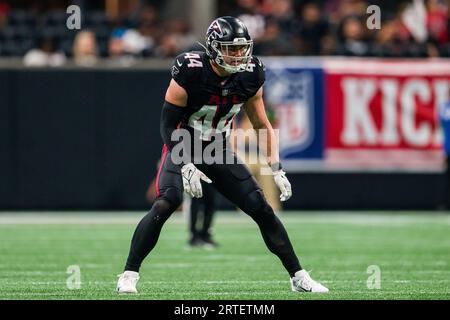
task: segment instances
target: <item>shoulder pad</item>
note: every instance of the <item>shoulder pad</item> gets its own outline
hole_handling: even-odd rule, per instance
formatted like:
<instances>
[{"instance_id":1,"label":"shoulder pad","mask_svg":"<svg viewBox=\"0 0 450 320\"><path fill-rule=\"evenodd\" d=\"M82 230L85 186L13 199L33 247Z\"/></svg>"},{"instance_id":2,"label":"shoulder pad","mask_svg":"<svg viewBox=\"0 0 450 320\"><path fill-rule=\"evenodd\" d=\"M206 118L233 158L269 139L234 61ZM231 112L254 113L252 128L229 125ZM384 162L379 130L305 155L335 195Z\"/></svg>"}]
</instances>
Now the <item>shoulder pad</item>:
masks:
<instances>
[{"instance_id":1,"label":"shoulder pad","mask_svg":"<svg viewBox=\"0 0 450 320\"><path fill-rule=\"evenodd\" d=\"M171 73L172 77L180 86L185 87L189 80L197 70L201 70L203 66L202 58L201 56L201 52L186 52L177 56L175 59L171 69Z\"/></svg>"},{"instance_id":2,"label":"shoulder pad","mask_svg":"<svg viewBox=\"0 0 450 320\"><path fill-rule=\"evenodd\" d=\"M259 89L264 84L265 80L265 73L266 69L262 61L258 57L253 56L250 62L247 67L244 77L246 86L246 89L248 97L254 96Z\"/></svg>"}]
</instances>

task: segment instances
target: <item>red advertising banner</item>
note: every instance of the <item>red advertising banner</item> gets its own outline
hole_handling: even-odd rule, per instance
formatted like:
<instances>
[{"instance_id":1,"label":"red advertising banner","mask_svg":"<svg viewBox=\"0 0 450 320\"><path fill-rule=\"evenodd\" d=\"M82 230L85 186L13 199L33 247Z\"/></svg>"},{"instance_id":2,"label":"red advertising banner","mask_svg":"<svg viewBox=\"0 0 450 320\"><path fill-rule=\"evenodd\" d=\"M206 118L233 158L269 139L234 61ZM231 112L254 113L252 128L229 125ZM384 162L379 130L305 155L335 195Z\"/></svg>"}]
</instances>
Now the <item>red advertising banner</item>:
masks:
<instances>
[{"instance_id":1,"label":"red advertising banner","mask_svg":"<svg viewBox=\"0 0 450 320\"><path fill-rule=\"evenodd\" d=\"M443 164L443 156L442 145L443 137L439 124L437 109L439 105L450 98L450 60L430 60L412 61L359 59L353 60L337 58L338 59L327 59L324 64L325 76L325 156L326 166L330 168L407 170L419 171L440 170Z\"/></svg>"}]
</instances>

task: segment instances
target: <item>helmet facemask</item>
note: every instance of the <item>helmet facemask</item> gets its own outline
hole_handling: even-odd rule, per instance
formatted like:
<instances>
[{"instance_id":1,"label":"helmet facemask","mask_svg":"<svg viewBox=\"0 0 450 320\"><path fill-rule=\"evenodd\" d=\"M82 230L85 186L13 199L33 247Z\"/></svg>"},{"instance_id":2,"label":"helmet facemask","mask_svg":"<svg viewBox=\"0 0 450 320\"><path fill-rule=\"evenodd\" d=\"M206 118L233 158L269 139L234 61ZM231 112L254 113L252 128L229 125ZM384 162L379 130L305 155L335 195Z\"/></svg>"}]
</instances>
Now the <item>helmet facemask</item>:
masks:
<instances>
[{"instance_id":1,"label":"helmet facemask","mask_svg":"<svg viewBox=\"0 0 450 320\"><path fill-rule=\"evenodd\" d=\"M253 40L248 40L244 38L235 38L234 41L222 41L214 40L210 43L212 48L216 53L216 57L214 60L217 64L229 73L244 72L247 68L252 56L253 44Z\"/></svg>"}]
</instances>

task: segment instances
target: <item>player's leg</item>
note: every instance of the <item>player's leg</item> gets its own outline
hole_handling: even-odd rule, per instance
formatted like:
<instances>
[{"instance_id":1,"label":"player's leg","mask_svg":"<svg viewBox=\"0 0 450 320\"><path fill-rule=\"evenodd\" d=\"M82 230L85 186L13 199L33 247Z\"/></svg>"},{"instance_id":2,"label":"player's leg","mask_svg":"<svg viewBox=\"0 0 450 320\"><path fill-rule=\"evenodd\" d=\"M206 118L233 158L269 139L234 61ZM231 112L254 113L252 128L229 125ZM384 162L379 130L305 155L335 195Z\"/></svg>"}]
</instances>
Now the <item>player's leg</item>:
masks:
<instances>
[{"instance_id":1,"label":"player's leg","mask_svg":"<svg viewBox=\"0 0 450 320\"><path fill-rule=\"evenodd\" d=\"M235 164L205 166L203 172L209 176L217 190L221 193L248 215L257 223L264 241L269 250L278 257L289 274L291 278L291 288L295 291L304 291L325 292L329 290L311 279L306 271L302 269L287 233L283 225L270 206L267 202L261 189L246 167L242 163Z\"/></svg>"},{"instance_id":2,"label":"player's leg","mask_svg":"<svg viewBox=\"0 0 450 320\"><path fill-rule=\"evenodd\" d=\"M217 190L252 218L257 224L264 240L269 250L276 255L277 255L290 275L294 275L297 271L302 270L287 233L283 225L267 202L261 189L246 167L242 164L228 164L226 165L213 165L203 171L212 181Z\"/></svg>"},{"instance_id":3,"label":"player's leg","mask_svg":"<svg viewBox=\"0 0 450 320\"><path fill-rule=\"evenodd\" d=\"M214 214L216 210L216 201L217 203L216 195L216 191L212 185L206 183L202 183L203 193L203 198L204 210L202 227L200 231L200 236L203 242L208 246L212 247L216 247L217 243L212 239L211 231L211 227L213 219Z\"/></svg>"},{"instance_id":4,"label":"player's leg","mask_svg":"<svg viewBox=\"0 0 450 320\"><path fill-rule=\"evenodd\" d=\"M148 214L142 218L135 231L132 240L130 250L125 269L138 272L141 264L144 259L154 247L159 237L160 232L164 224L170 216L180 205L182 201L182 195L183 189L181 175L178 168L172 162L170 158L170 153L166 152L163 156L163 158L157 178L156 187L157 198Z\"/></svg>"},{"instance_id":5,"label":"player's leg","mask_svg":"<svg viewBox=\"0 0 450 320\"><path fill-rule=\"evenodd\" d=\"M150 211L141 220L137 226L133 235L124 273L120 276L117 289L119 293L125 293L136 292L136 285L138 278L138 273L142 262L155 246L159 237L162 228L164 224L173 212L178 208L182 201L182 193L183 189L182 184L181 175L178 168L173 164L170 158L170 153L164 151L162 162L157 176L156 187L157 197Z\"/></svg>"}]
</instances>

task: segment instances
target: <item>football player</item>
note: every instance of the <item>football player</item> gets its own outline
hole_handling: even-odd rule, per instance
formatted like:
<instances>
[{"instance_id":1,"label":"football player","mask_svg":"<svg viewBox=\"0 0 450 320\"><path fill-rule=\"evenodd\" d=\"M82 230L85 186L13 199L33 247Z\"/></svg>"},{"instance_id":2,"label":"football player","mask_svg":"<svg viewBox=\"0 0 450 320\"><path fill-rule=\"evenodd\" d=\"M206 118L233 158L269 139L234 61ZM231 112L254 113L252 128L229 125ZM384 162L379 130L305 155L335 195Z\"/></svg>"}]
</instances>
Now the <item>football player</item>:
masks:
<instances>
[{"instance_id":1,"label":"football player","mask_svg":"<svg viewBox=\"0 0 450 320\"><path fill-rule=\"evenodd\" d=\"M279 258L290 276L291 290L298 292L328 292L327 288L312 279L301 266L284 227L267 202L261 189L244 164L237 159L228 142L228 138L234 116L243 108L247 114L255 130L267 130L267 143L259 146L265 151L276 184L281 191L280 200L286 202L292 195L291 186L280 163L275 135L271 125L267 118L264 107L262 86L265 80L265 69L261 60L252 55L253 44L246 27L241 21L233 17L228 16L218 18L211 23L206 33L206 52L187 52L176 57L171 71L172 77L166 93L161 115L160 130L164 144L161 165L157 176L156 187L157 198L148 214L139 222L131 241L131 246L125 268L118 281L117 293L136 293L140 267L144 259L156 245L162 226L182 201L183 189L193 197L202 197L201 181L213 184L215 188L255 221L269 250ZM213 162L203 157L204 153L199 158L195 149L200 143L203 151L215 149L214 158L220 159ZM181 141L175 138L177 131L183 129L191 134ZM222 159L233 159L232 163Z\"/></svg>"}]
</instances>

